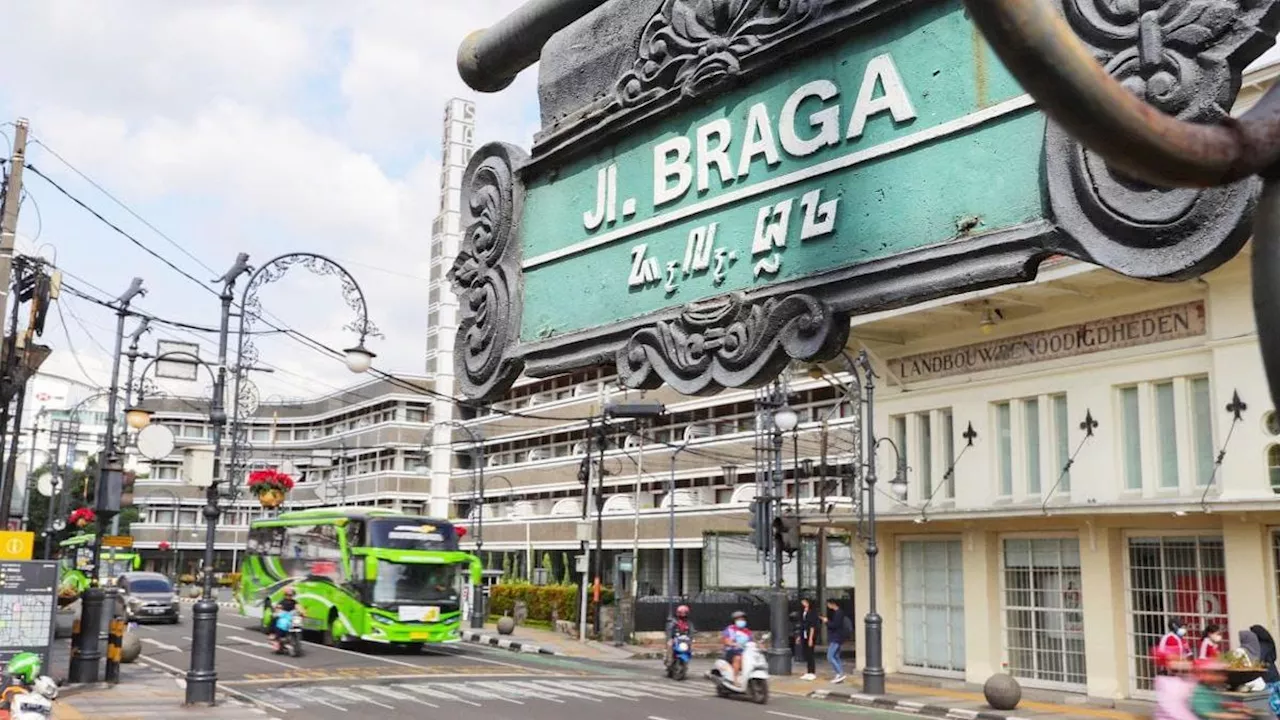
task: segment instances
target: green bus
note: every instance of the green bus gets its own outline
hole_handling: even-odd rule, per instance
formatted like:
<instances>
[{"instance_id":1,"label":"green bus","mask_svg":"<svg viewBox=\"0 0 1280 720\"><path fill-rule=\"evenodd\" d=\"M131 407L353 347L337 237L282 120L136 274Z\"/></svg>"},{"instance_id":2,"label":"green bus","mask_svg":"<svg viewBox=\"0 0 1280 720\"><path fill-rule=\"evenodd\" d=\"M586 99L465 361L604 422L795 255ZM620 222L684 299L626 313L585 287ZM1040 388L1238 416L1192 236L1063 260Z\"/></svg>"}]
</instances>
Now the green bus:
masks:
<instances>
[{"instance_id":1,"label":"green bus","mask_svg":"<svg viewBox=\"0 0 1280 720\"><path fill-rule=\"evenodd\" d=\"M292 586L304 613L304 629L322 632L326 642L334 646L357 641L413 647L458 641L472 589L480 581L482 567L478 557L458 550L459 539L466 530L449 522L377 509L345 507L290 512L251 523L236 599L241 616L260 619L265 630L271 618L270 608L282 599L284 588Z\"/></svg>"},{"instance_id":2,"label":"green bus","mask_svg":"<svg viewBox=\"0 0 1280 720\"><path fill-rule=\"evenodd\" d=\"M90 586L90 572L93 562L93 547L94 535L90 533L80 533L59 543L59 595L79 595ZM142 564L142 557L136 552L104 547L101 551L102 570L100 576L104 583L113 581L123 573L139 569Z\"/></svg>"}]
</instances>

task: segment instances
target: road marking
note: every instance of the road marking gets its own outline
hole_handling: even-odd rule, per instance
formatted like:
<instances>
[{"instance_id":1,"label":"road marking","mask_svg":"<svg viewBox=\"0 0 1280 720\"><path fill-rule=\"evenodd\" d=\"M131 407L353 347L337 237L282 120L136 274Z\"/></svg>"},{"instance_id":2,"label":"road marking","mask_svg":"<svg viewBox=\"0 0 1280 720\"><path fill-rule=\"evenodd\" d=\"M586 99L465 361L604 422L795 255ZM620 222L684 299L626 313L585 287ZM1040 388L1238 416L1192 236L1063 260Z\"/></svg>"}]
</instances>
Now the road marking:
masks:
<instances>
[{"instance_id":1,"label":"road marking","mask_svg":"<svg viewBox=\"0 0 1280 720\"><path fill-rule=\"evenodd\" d=\"M410 695L393 690L387 687L374 685L359 685L358 688L367 692L400 701L412 702L439 709L440 706Z\"/></svg>"},{"instance_id":2,"label":"road marking","mask_svg":"<svg viewBox=\"0 0 1280 720\"><path fill-rule=\"evenodd\" d=\"M365 703L379 706L389 710L395 710L394 706L385 704L370 698L365 697L346 689L327 686L323 686L318 688L345 700L357 703Z\"/></svg>"},{"instance_id":3,"label":"road marking","mask_svg":"<svg viewBox=\"0 0 1280 720\"><path fill-rule=\"evenodd\" d=\"M481 704L464 698L456 697L448 693L432 689L426 687L404 684L397 684L396 687L420 694L439 699L444 699L458 702L470 705L476 707L481 707Z\"/></svg>"},{"instance_id":4,"label":"road marking","mask_svg":"<svg viewBox=\"0 0 1280 720\"><path fill-rule=\"evenodd\" d=\"M476 687L470 684L462 683L455 686L450 686L455 690L486 699L494 699L512 704L523 705L523 701L511 699L492 692L486 691L485 689Z\"/></svg>"},{"instance_id":5,"label":"road marking","mask_svg":"<svg viewBox=\"0 0 1280 720\"><path fill-rule=\"evenodd\" d=\"M661 683L640 682L642 683L634 683L637 687L666 695L680 697L688 697L703 694L698 692L685 690Z\"/></svg>"},{"instance_id":6,"label":"road marking","mask_svg":"<svg viewBox=\"0 0 1280 720\"><path fill-rule=\"evenodd\" d=\"M776 711L767 711L767 714L788 718L795 720L816 720L813 718Z\"/></svg>"},{"instance_id":7,"label":"road marking","mask_svg":"<svg viewBox=\"0 0 1280 720\"><path fill-rule=\"evenodd\" d=\"M273 659L274 658L265 657L260 654L250 653L226 646L219 646L219 649L247 657L256 660L273 664L292 670L297 670L302 669L300 666L287 663Z\"/></svg>"},{"instance_id":8,"label":"road marking","mask_svg":"<svg viewBox=\"0 0 1280 720\"><path fill-rule=\"evenodd\" d=\"M176 646L161 642L152 638L144 637L143 636L142 641L155 646L163 650L168 651L181 653L184 652L182 648Z\"/></svg>"},{"instance_id":9,"label":"road marking","mask_svg":"<svg viewBox=\"0 0 1280 720\"><path fill-rule=\"evenodd\" d=\"M299 699L305 702L315 702L343 712L348 712L348 709L340 705L329 702L321 698L315 697L304 690L296 688L289 688L279 688L279 691Z\"/></svg>"},{"instance_id":10,"label":"road marking","mask_svg":"<svg viewBox=\"0 0 1280 720\"><path fill-rule=\"evenodd\" d=\"M580 694L602 697L611 700L622 700L635 702L636 698L631 696L609 691L593 688L581 683L560 683L565 687L570 689Z\"/></svg>"},{"instance_id":11,"label":"road marking","mask_svg":"<svg viewBox=\"0 0 1280 720\"><path fill-rule=\"evenodd\" d=\"M521 682L509 682L507 683L492 683L498 687L509 687L516 693L556 703L562 704L565 702L557 697L558 693L549 692L544 689Z\"/></svg>"},{"instance_id":12,"label":"road marking","mask_svg":"<svg viewBox=\"0 0 1280 720\"><path fill-rule=\"evenodd\" d=\"M594 694L558 687L553 682L537 682L523 681L525 682L514 683L523 686L530 686L536 689L543 690L554 694L558 696L566 696L576 700L585 700L595 702L603 702L600 698L594 696Z\"/></svg>"},{"instance_id":13,"label":"road marking","mask_svg":"<svg viewBox=\"0 0 1280 720\"><path fill-rule=\"evenodd\" d=\"M225 640L230 640L257 647L270 649L274 649L273 645L267 642L257 641L251 639L238 636L226 636Z\"/></svg>"},{"instance_id":14,"label":"road marking","mask_svg":"<svg viewBox=\"0 0 1280 720\"><path fill-rule=\"evenodd\" d=\"M550 671L537 670L515 663L499 661L486 658L478 657L470 653L460 651L456 652L451 648L443 646L432 646L427 649L431 652L458 657L464 657L468 659L500 666L518 668L531 674L545 674Z\"/></svg>"},{"instance_id":15,"label":"road marking","mask_svg":"<svg viewBox=\"0 0 1280 720\"><path fill-rule=\"evenodd\" d=\"M621 683L612 683L608 685L611 691L627 697L624 699L655 699L665 701L673 701L675 698L664 696L656 696L653 693L622 686Z\"/></svg>"}]
</instances>

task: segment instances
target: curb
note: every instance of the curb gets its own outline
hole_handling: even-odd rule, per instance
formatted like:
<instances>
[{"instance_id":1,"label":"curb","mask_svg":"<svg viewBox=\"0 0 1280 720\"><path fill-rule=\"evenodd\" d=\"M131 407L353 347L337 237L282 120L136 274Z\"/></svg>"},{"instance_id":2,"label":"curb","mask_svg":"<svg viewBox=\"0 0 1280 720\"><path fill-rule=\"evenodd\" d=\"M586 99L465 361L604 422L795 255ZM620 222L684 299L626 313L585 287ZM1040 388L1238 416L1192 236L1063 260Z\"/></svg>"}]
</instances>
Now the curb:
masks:
<instances>
[{"instance_id":1,"label":"curb","mask_svg":"<svg viewBox=\"0 0 1280 720\"><path fill-rule=\"evenodd\" d=\"M819 689L808 693L808 698L840 702L915 715L953 720L1031 720L1020 716L1009 715L996 711L953 708L941 705L934 705L851 692L824 690Z\"/></svg>"},{"instance_id":2,"label":"curb","mask_svg":"<svg viewBox=\"0 0 1280 720\"><path fill-rule=\"evenodd\" d=\"M514 652L548 655L565 655L562 652L552 649L516 640L494 636L474 631L462 631L461 639L465 642L496 647Z\"/></svg>"}]
</instances>

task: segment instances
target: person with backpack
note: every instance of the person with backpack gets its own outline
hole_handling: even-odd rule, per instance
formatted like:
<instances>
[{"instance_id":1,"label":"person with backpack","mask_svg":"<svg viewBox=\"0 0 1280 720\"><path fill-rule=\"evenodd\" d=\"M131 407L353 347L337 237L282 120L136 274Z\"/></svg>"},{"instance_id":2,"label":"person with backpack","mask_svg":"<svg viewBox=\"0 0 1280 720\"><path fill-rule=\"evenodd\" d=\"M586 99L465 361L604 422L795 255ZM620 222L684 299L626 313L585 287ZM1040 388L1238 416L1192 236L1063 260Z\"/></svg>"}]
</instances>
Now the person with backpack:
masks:
<instances>
[{"instance_id":1,"label":"person with backpack","mask_svg":"<svg viewBox=\"0 0 1280 720\"><path fill-rule=\"evenodd\" d=\"M827 625L828 639L827 658L833 669L834 676L831 682L835 684L841 683L846 679L840 657L841 645L853 638L853 624L851 619L843 612L835 599L829 599L827 603L829 615L820 619Z\"/></svg>"}]
</instances>

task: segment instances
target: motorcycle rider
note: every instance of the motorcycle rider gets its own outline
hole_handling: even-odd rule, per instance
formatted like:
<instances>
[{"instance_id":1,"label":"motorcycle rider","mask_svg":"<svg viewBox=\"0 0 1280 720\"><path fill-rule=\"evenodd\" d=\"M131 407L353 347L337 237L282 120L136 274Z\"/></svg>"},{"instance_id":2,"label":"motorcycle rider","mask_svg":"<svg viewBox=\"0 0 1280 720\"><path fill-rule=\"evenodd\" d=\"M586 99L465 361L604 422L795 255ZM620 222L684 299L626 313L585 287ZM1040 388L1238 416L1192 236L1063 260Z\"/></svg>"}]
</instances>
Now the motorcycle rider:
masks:
<instances>
[{"instance_id":1,"label":"motorcycle rider","mask_svg":"<svg viewBox=\"0 0 1280 720\"><path fill-rule=\"evenodd\" d=\"M724 647L724 659L732 665L734 673L733 684L739 688L742 684L741 680L743 657L743 653L748 643L752 641L752 634L748 627L748 621L744 611L735 611L732 615L733 622L722 632L722 643Z\"/></svg>"},{"instance_id":2,"label":"motorcycle rider","mask_svg":"<svg viewBox=\"0 0 1280 720\"><path fill-rule=\"evenodd\" d=\"M676 608L674 617L668 620L666 631L667 639L666 643L668 651L666 657L668 666L674 659L675 638L681 635L686 635L692 640L695 631L689 618L690 608L686 605L681 605Z\"/></svg>"},{"instance_id":3,"label":"motorcycle rider","mask_svg":"<svg viewBox=\"0 0 1280 720\"><path fill-rule=\"evenodd\" d=\"M29 652L22 652L13 656L5 667L5 687L0 692L0 709L8 710L14 696L27 692L35 684L42 670L42 663L39 655Z\"/></svg>"},{"instance_id":4,"label":"motorcycle rider","mask_svg":"<svg viewBox=\"0 0 1280 720\"><path fill-rule=\"evenodd\" d=\"M285 588L283 592L284 596L280 602L274 606L274 610L270 624L270 638L276 651L280 650L285 633L277 627L277 622L282 612L295 613L300 617L306 617L295 596L296 592L292 586Z\"/></svg>"}]
</instances>

